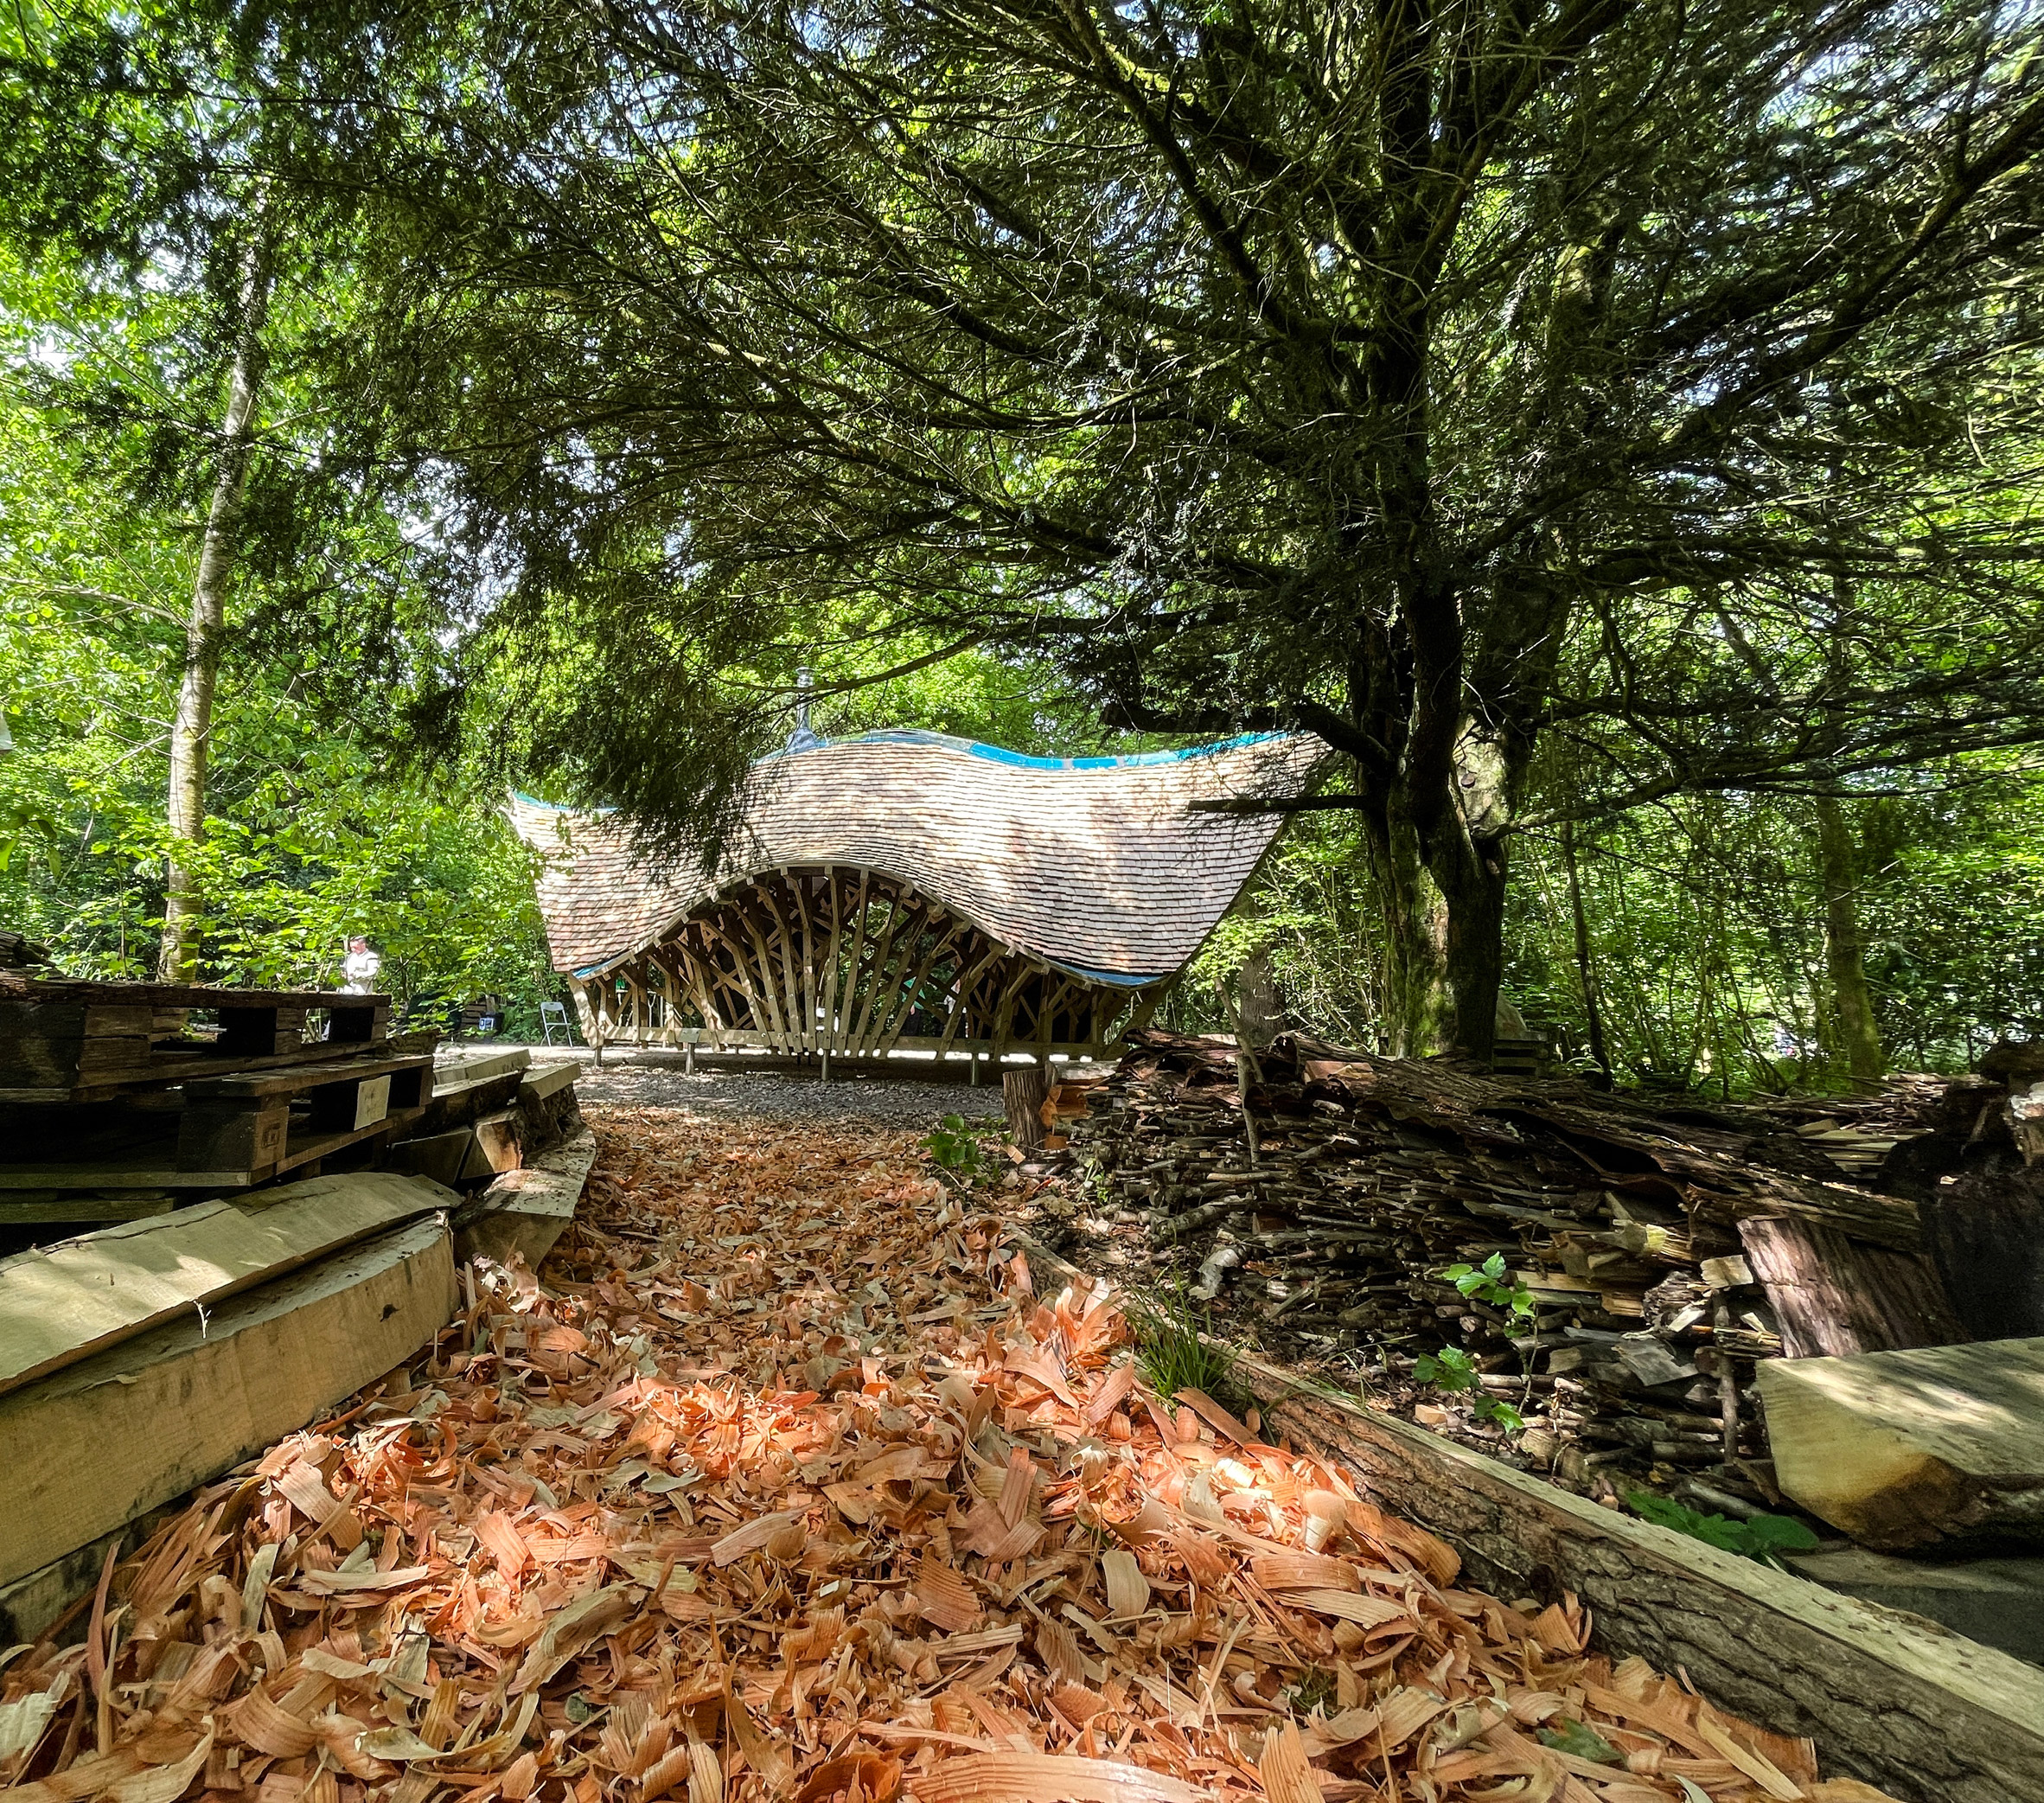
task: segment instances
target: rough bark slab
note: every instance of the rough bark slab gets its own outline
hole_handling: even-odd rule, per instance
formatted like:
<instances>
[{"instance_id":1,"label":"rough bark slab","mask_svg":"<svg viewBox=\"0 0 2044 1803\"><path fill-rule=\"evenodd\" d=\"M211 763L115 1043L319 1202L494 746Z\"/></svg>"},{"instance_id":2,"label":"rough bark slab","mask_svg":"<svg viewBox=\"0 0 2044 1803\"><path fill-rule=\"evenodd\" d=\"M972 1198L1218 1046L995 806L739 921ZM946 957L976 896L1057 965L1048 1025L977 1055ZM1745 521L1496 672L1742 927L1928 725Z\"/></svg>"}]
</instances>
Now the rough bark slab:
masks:
<instances>
[{"instance_id":1,"label":"rough bark slab","mask_svg":"<svg viewBox=\"0 0 2044 1803\"><path fill-rule=\"evenodd\" d=\"M1764 1287L1779 1321L1784 1346L1790 1359L1843 1355L1949 1344L1968 1339L1932 1262L1920 1252L1856 1244L1831 1227L1784 1217L1746 1219L1739 1229L1753 1272Z\"/></svg>"},{"instance_id":2,"label":"rough bark slab","mask_svg":"<svg viewBox=\"0 0 2044 1803\"><path fill-rule=\"evenodd\" d=\"M457 1198L435 1185L380 1172L310 1180L239 1201L204 1204L107 1229L0 1261L0 1391L10 1390L176 1317L196 1318L196 1311L397 1224L455 1205Z\"/></svg>"},{"instance_id":3,"label":"rough bark slab","mask_svg":"<svg viewBox=\"0 0 2044 1803\"><path fill-rule=\"evenodd\" d=\"M30 1574L229 1468L410 1356L449 1320L458 1303L448 1230L438 1219L406 1225L280 1280L229 1299L203 1323L191 1314L0 1397L0 1583Z\"/></svg>"},{"instance_id":4,"label":"rough bark slab","mask_svg":"<svg viewBox=\"0 0 2044 1803\"><path fill-rule=\"evenodd\" d=\"M2044 1339L1869 1353L1849 1357L1773 1361L1760 1368L1760 1392L1768 1418L1778 1480L1785 1494L1866 1544L1891 1550L1989 1535L2044 1543Z\"/></svg>"},{"instance_id":5,"label":"rough bark slab","mask_svg":"<svg viewBox=\"0 0 2044 1803\"><path fill-rule=\"evenodd\" d=\"M1236 1373L1263 1402L1267 1427L1341 1461L1381 1503L1447 1538L1462 1555L1472 1580L1509 1598L1574 1591L1593 1611L1598 1646L1615 1655L1638 1654L1666 1672L1679 1668L1712 1700L1779 1733L1814 1737L1827 1772L1850 1774L1913 1803L2044 1803L2044 1671L1915 1619L1856 1600L1599 1506L1386 1414L1306 1390L1292 1373L1243 1355ZM1070 1263L1025 1240L1039 1285L1079 1274Z\"/></svg>"},{"instance_id":6,"label":"rough bark slab","mask_svg":"<svg viewBox=\"0 0 2044 1803\"><path fill-rule=\"evenodd\" d=\"M1039 1066L1006 1071L1002 1077L1004 1108L1012 1143L1025 1152L1040 1148L1046 1132L1040 1114L1050 1090L1047 1073Z\"/></svg>"}]
</instances>

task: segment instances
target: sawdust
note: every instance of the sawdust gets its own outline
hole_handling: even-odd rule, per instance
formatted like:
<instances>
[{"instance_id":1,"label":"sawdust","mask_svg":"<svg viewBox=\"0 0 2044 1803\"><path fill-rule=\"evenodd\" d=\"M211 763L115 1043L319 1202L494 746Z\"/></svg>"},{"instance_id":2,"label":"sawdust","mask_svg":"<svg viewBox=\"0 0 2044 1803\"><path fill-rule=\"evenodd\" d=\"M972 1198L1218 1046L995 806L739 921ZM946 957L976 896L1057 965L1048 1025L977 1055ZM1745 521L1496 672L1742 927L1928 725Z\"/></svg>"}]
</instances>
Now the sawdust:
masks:
<instances>
[{"instance_id":1,"label":"sawdust","mask_svg":"<svg viewBox=\"0 0 2044 1803\"><path fill-rule=\"evenodd\" d=\"M0 1674L0 1775L10 1803L433 1803L891 1800L1506 1800L1517 1803L1719 1803L1824 1796L1811 1748L1721 1716L1670 1678L1585 1652L1588 1622L1571 1601L1538 1609L1458 1588L1455 1553L1204 1396L1152 1397L1135 1378L1126 1321L1105 1294L1038 1296L992 1217L942 1190L904 1132L687 1120L670 1111L591 1109L604 1153L575 1231L544 1272L470 1272L468 1307L423 1360L197 1499L99 1587L82 1645L21 1649Z\"/></svg>"}]
</instances>

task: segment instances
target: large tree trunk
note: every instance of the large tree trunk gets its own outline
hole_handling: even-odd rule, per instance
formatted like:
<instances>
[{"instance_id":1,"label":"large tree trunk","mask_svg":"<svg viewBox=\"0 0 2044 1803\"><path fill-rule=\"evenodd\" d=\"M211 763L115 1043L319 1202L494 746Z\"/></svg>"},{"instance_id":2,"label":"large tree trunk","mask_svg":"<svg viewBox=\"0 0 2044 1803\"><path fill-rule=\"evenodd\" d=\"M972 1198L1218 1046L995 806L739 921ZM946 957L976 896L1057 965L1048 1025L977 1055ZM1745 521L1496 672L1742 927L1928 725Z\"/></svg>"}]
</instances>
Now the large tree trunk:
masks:
<instances>
[{"instance_id":1,"label":"large tree trunk","mask_svg":"<svg viewBox=\"0 0 2044 1803\"><path fill-rule=\"evenodd\" d=\"M1382 1005L1377 1034L1380 1051L1395 1057L1420 1057L1445 1048L1449 1035L1449 999L1445 965L1447 921L1444 900L1421 857L1416 835L1386 808L1371 807L1364 811L1366 876L1377 901L1383 934L1383 961L1380 978Z\"/></svg>"},{"instance_id":2,"label":"large tree trunk","mask_svg":"<svg viewBox=\"0 0 2044 1803\"><path fill-rule=\"evenodd\" d=\"M192 859L175 847L198 847L204 837L209 743L227 591L236 555L265 359L262 336L272 277L267 246L252 245L244 264L240 325L221 435L218 470L199 559L187 630L183 674L170 736L167 818L174 846L167 867L164 921L158 957L158 979L176 982L194 981L204 899Z\"/></svg>"},{"instance_id":3,"label":"large tree trunk","mask_svg":"<svg viewBox=\"0 0 2044 1803\"><path fill-rule=\"evenodd\" d=\"M1466 841L1447 870L1436 869L1447 904L1444 958L1450 1049L1472 1058L1487 1062L1493 1052L1503 971L1503 928L1506 890L1508 841L1501 836Z\"/></svg>"},{"instance_id":4,"label":"large tree trunk","mask_svg":"<svg viewBox=\"0 0 2044 1803\"><path fill-rule=\"evenodd\" d=\"M1839 800L1825 795L1816 799L1822 884L1825 907L1825 943L1835 1056L1856 1084L1870 1085L1877 1082L1886 1068L1865 969L1864 944L1856 910L1857 855L1854 836Z\"/></svg>"}]
</instances>

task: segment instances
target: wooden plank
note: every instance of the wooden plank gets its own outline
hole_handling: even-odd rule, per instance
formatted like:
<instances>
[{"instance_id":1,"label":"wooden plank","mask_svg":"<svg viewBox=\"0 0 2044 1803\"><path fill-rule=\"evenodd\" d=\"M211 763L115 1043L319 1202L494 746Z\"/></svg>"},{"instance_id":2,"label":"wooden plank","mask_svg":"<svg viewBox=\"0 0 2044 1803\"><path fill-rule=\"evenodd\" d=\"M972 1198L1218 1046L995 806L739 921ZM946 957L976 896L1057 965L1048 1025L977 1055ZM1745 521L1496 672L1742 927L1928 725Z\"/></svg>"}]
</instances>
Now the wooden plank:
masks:
<instances>
[{"instance_id":1,"label":"wooden plank","mask_svg":"<svg viewBox=\"0 0 2044 1803\"><path fill-rule=\"evenodd\" d=\"M1380 1505L1425 1526L1456 1547L1472 1581L1500 1595L1554 1601L1564 1589L1578 1595L1593 1619L1596 1646L1616 1657L1633 1653L1686 1677L1714 1702L1778 1733L1815 1737L1827 1772L1844 1772L1911 1803L2014 1803L2044 1799L2044 1672L2007 1655L1602 1506L1245 1353L1233 1371L1264 1406L1266 1428L1338 1462ZM1081 1275L1069 1262L1023 1238L1039 1288Z\"/></svg>"},{"instance_id":2,"label":"wooden plank","mask_svg":"<svg viewBox=\"0 0 2044 1803\"><path fill-rule=\"evenodd\" d=\"M354 1129L336 1129L327 1133L293 1135L285 1154L270 1172L260 1174L278 1176L323 1159L362 1141L380 1136L395 1137L411 1128L422 1111L416 1109L393 1109L380 1121Z\"/></svg>"},{"instance_id":3,"label":"wooden plank","mask_svg":"<svg viewBox=\"0 0 2044 1803\"><path fill-rule=\"evenodd\" d=\"M365 1046L360 1042L314 1041L267 1057L220 1054L204 1042L167 1044L158 1039L151 1044L148 1061L121 1074L95 1074L87 1079L36 1088L0 1085L0 1103L58 1103L107 1100L119 1095L184 1084L208 1077L324 1060L361 1057ZM380 1039L376 1043L393 1052L431 1048L437 1035L426 1032Z\"/></svg>"},{"instance_id":4,"label":"wooden plank","mask_svg":"<svg viewBox=\"0 0 2044 1803\"><path fill-rule=\"evenodd\" d=\"M188 1097L245 1098L299 1094L317 1087L407 1071L431 1072L433 1053L425 1052L367 1055L335 1061L312 1061L188 1080L186 1084Z\"/></svg>"},{"instance_id":5,"label":"wooden plank","mask_svg":"<svg viewBox=\"0 0 2044 1803\"><path fill-rule=\"evenodd\" d=\"M34 978L10 972L0 972L0 996L42 1006L69 1003L121 1006L152 1009L217 1009L224 1007L270 1007L323 1008L345 1005L350 1001L390 1007L388 996L349 998L340 992L316 990L269 991L238 988L222 985L105 981L78 978Z\"/></svg>"},{"instance_id":6,"label":"wooden plank","mask_svg":"<svg viewBox=\"0 0 2044 1803\"><path fill-rule=\"evenodd\" d=\"M455 1218L457 1256L463 1263L479 1256L503 1264L515 1252L535 1270L572 1220L597 1148L593 1133L585 1128L561 1145L535 1154L523 1168L501 1174L477 1198L463 1206Z\"/></svg>"},{"instance_id":7,"label":"wooden plank","mask_svg":"<svg viewBox=\"0 0 2044 1803\"><path fill-rule=\"evenodd\" d=\"M526 1073L519 1091L521 1100L531 1101L550 1097L560 1089L572 1084L579 1074L580 1065L578 1061L558 1061L533 1065Z\"/></svg>"},{"instance_id":8,"label":"wooden plank","mask_svg":"<svg viewBox=\"0 0 2044 1803\"><path fill-rule=\"evenodd\" d=\"M415 1136L389 1147L381 1158L384 1170L389 1173L422 1177L451 1188L461 1182L476 1141L472 1127L463 1126L430 1135Z\"/></svg>"},{"instance_id":9,"label":"wooden plank","mask_svg":"<svg viewBox=\"0 0 2044 1803\"><path fill-rule=\"evenodd\" d=\"M436 1054L433 1093L438 1096L463 1086L481 1082L508 1073L525 1071L531 1066L532 1052L523 1046L500 1050L443 1050Z\"/></svg>"},{"instance_id":10,"label":"wooden plank","mask_svg":"<svg viewBox=\"0 0 2044 1803\"><path fill-rule=\"evenodd\" d=\"M464 1082L448 1083L442 1071L441 1080L410 1132L410 1137L420 1137L450 1131L508 1105L525 1090L527 1072L521 1067L514 1066Z\"/></svg>"},{"instance_id":11,"label":"wooden plank","mask_svg":"<svg viewBox=\"0 0 2044 1803\"><path fill-rule=\"evenodd\" d=\"M154 1506L214 1478L413 1354L453 1315L458 1303L450 1234L438 1219L403 1226L227 1301L202 1323L192 1313L0 1397L0 1442L10 1453L0 1467L0 1582L34 1572Z\"/></svg>"},{"instance_id":12,"label":"wooden plank","mask_svg":"<svg viewBox=\"0 0 2044 1803\"><path fill-rule=\"evenodd\" d=\"M515 1111L508 1109L476 1121L473 1125L476 1154L463 1173L468 1177L501 1174L519 1168L522 1161L519 1123Z\"/></svg>"},{"instance_id":13,"label":"wooden plank","mask_svg":"<svg viewBox=\"0 0 2044 1803\"><path fill-rule=\"evenodd\" d=\"M1757 1375L1779 1485L1785 1494L1865 1544L1892 1550L1987 1536L2044 1544L2044 1338L1830 1357L1762 1361Z\"/></svg>"},{"instance_id":14,"label":"wooden plank","mask_svg":"<svg viewBox=\"0 0 2044 1803\"><path fill-rule=\"evenodd\" d=\"M127 1221L169 1213L175 1205L174 1199L163 1191L142 1190L80 1194L52 1192L16 1192L0 1191L0 1227L74 1224L81 1226Z\"/></svg>"},{"instance_id":15,"label":"wooden plank","mask_svg":"<svg viewBox=\"0 0 2044 1803\"><path fill-rule=\"evenodd\" d=\"M1741 1221L1739 1230L1751 1269L1766 1290L1779 1323L1784 1348L1791 1359L1876 1352L1964 1341L1970 1338L1954 1310L1931 1258L1924 1253L1856 1244L1828 1224L1790 1217L1762 1217Z\"/></svg>"},{"instance_id":16,"label":"wooden plank","mask_svg":"<svg viewBox=\"0 0 2044 1803\"><path fill-rule=\"evenodd\" d=\"M0 1391L9 1391L175 1318L181 1318L397 1224L455 1205L458 1198L437 1186L383 1173L357 1173L310 1180L240 1201L202 1203L149 1220L126 1224L0 1260Z\"/></svg>"}]
</instances>

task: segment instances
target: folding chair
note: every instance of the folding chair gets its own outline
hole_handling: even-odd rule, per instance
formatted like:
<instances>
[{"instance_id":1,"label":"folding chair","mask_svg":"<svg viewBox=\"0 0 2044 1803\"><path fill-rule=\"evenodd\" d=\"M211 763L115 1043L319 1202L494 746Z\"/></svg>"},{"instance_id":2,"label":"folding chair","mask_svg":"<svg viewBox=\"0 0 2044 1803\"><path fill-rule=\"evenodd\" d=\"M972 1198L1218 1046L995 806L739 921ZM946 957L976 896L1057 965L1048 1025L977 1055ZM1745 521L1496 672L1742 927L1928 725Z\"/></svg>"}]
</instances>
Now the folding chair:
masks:
<instances>
[{"instance_id":1,"label":"folding chair","mask_svg":"<svg viewBox=\"0 0 2044 1803\"><path fill-rule=\"evenodd\" d=\"M553 1034L557 1029L563 1033L563 1043L572 1045L574 1042L574 1027L568 1013L566 1004L559 1001L545 1001L540 1005L544 1043L550 1045L554 1043Z\"/></svg>"}]
</instances>

